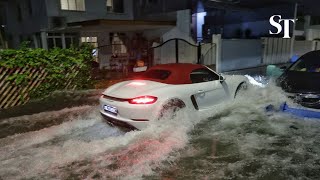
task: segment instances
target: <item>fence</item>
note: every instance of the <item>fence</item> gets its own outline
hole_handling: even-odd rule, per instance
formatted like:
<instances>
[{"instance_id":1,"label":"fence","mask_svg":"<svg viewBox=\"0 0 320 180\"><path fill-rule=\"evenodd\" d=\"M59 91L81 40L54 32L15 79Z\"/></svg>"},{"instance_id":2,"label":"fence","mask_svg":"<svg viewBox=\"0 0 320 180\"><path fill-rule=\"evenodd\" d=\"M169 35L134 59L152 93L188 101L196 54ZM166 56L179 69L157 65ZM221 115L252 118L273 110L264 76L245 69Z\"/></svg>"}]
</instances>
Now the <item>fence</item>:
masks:
<instances>
[{"instance_id":1,"label":"fence","mask_svg":"<svg viewBox=\"0 0 320 180\"><path fill-rule=\"evenodd\" d=\"M264 65L273 64L285 63L289 61L291 57L290 58L291 51L290 53L291 45L291 39L275 38L262 38L263 42L263 63ZM293 55L301 56L302 55L306 53L311 51L320 49L319 44L318 46L318 41L299 41L295 40L293 48Z\"/></svg>"},{"instance_id":2,"label":"fence","mask_svg":"<svg viewBox=\"0 0 320 180\"><path fill-rule=\"evenodd\" d=\"M22 105L26 103L30 100L30 92L38 87L42 83L44 82L48 74L44 68L42 69L29 68L29 67L9 69L10 68L0 67L0 109L5 109L16 106ZM66 80L62 86L66 89L74 89L77 87L74 85L72 85L73 77L69 75L76 73L75 74L77 75L79 71L75 66L65 76ZM19 74L28 74L28 82L22 85L18 85L10 80L10 76Z\"/></svg>"},{"instance_id":3,"label":"fence","mask_svg":"<svg viewBox=\"0 0 320 180\"><path fill-rule=\"evenodd\" d=\"M288 62L290 58L290 53L291 39L273 38L262 38L263 42L262 41L264 49L263 50L263 64L267 65L270 64L276 64Z\"/></svg>"},{"instance_id":4,"label":"fence","mask_svg":"<svg viewBox=\"0 0 320 180\"><path fill-rule=\"evenodd\" d=\"M199 63L207 65L210 65L215 64L215 55L214 57L215 49L215 44L213 43L199 44L195 44L192 42L188 42L187 40L175 38L174 39L170 39L160 44L154 44L154 46L149 50L153 50L153 58L152 56L153 63L151 64L156 64L179 63Z\"/></svg>"}]
</instances>

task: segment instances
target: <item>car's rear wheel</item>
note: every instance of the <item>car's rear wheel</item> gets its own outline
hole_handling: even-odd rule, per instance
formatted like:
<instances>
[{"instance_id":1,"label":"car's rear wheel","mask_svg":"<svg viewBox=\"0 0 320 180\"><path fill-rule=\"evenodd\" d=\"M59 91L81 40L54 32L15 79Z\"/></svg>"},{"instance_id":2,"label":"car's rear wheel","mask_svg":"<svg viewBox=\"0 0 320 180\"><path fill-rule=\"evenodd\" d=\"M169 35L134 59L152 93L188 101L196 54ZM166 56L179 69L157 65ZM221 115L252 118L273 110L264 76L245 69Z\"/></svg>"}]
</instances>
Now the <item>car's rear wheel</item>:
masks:
<instances>
[{"instance_id":1,"label":"car's rear wheel","mask_svg":"<svg viewBox=\"0 0 320 180\"><path fill-rule=\"evenodd\" d=\"M246 82L242 82L237 88L237 89L235 93L235 98L242 94L246 91L248 87Z\"/></svg>"},{"instance_id":2,"label":"car's rear wheel","mask_svg":"<svg viewBox=\"0 0 320 180\"><path fill-rule=\"evenodd\" d=\"M172 119L177 116L177 112L186 107L184 102L182 100L175 98L176 99L171 99L165 103L162 107L161 111L160 111L158 119Z\"/></svg>"}]
</instances>

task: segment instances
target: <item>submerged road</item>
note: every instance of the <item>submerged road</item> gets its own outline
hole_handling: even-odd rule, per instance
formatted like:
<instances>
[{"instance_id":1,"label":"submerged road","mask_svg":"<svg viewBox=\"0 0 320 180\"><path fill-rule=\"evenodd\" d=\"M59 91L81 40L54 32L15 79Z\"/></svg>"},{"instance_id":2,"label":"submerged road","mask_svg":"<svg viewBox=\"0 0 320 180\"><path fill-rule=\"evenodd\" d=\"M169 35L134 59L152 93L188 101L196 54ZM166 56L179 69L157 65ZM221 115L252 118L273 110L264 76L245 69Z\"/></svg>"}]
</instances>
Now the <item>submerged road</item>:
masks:
<instances>
[{"instance_id":1,"label":"submerged road","mask_svg":"<svg viewBox=\"0 0 320 180\"><path fill-rule=\"evenodd\" d=\"M188 113L188 109L179 112L175 119L166 119L152 124L146 130L125 132L108 125L101 119L97 105L89 105L31 115L23 116L2 120L0 124L6 123L9 128L20 122L27 126L31 126L35 122L53 123L46 127L17 134L13 133L0 139L0 179L320 179L320 122L310 119L304 120L278 113L268 114L264 112L264 107L269 104L277 105L288 100L279 88L269 83L265 88L252 87L244 94L233 102L226 102L210 113L197 116ZM58 119L60 123L51 122Z\"/></svg>"}]
</instances>

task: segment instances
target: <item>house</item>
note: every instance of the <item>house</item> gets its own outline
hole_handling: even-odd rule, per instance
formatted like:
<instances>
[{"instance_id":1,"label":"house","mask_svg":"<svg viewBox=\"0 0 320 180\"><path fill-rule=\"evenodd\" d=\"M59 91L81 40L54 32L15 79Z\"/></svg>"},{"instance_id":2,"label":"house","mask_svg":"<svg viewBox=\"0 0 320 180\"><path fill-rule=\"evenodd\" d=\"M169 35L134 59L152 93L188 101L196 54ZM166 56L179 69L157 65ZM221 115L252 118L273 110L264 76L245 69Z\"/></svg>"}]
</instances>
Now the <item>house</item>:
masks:
<instances>
[{"instance_id":1,"label":"house","mask_svg":"<svg viewBox=\"0 0 320 180\"><path fill-rule=\"evenodd\" d=\"M4 30L9 43L9 48L18 48L23 41L30 41L33 47L38 48L50 49L55 47L66 48L85 42L90 43L97 48L94 54L99 62L101 68L113 68L118 69L129 61L146 58L147 55L146 50L151 46L153 42L160 42L166 34L170 33L172 29L178 28L189 36L190 31L188 20L186 24L176 19L188 19L190 15L189 10L185 13L178 13L177 10L184 10L190 8L190 0L178 0L174 3L168 0L141 0L137 1L129 0L9 0L0 0L5 6L6 22Z\"/></svg>"}]
</instances>

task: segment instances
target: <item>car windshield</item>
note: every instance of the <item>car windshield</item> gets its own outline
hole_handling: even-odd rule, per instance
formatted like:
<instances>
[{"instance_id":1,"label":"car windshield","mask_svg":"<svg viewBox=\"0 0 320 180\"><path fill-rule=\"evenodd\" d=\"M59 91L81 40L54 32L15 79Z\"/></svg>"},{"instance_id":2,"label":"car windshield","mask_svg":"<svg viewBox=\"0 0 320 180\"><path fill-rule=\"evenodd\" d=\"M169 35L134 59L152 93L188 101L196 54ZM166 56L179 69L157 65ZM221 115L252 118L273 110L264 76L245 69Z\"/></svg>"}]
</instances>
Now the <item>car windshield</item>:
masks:
<instances>
[{"instance_id":1,"label":"car windshield","mask_svg":"<svg viewBox=\"0 0 320 180\"><path fill-rule=\"evenodd\" d=\"M308 72L313 72L320 73L320 56L311 54L313 55L310 55L304 56L299 59L297 63L296 63L288 70L291 71Z\"/></svg>"},{"instance_id":2,"label":"car windshield","mask_svg":"<svg viewBox=\"0 0 320 180\"><path fill-rule=\"evenodd\" d=\"M166 70L150 70L146 72L145 72L143 76L145 78L156 79L160 80L164 80L168 78L170 76L171 72Z\"/></svg>"},{"instance_id":3,"label":"car windshield","mask_svg":"<svg viewBox=\"0 0 320 180\"><path fill-rule=\"evenodd\" d=\"M217 80L219 80L219 76L213 72L207 69L201 68L203 69L198 69L193 71L190 75L190 80L191 78L192 83L199 83L212 81Z\"/></svg>"}]
</instances>

